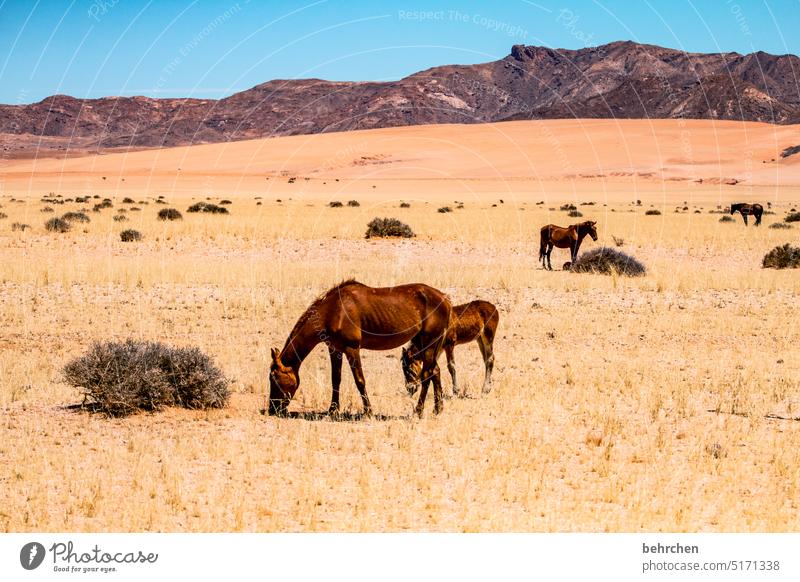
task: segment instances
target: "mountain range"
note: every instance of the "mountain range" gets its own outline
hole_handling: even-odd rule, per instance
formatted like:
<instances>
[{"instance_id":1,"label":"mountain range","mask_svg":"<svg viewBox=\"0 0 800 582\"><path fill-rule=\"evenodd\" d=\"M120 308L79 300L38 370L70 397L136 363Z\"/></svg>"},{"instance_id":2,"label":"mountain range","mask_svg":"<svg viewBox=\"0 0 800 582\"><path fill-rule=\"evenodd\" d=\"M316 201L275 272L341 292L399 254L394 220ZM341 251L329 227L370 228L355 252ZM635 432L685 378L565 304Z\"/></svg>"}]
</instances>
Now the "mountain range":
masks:
<instances>
[{"instance_id":1,"label":"mountain range","mask_svg":"<svg viewBox=\"0 0 800 582\"><path fill-rule=\"evenodd\" d=\"M694 53L623 41L574 51L516 44L503 59L482 64L438 66L392 82L334 82L317 79L273 80L219 100L184 98L112 97L85 100L59 94L29 105L0 105L0 132L6 156L97 151L112 148L151 148L280 136L435 123L478 123L528 119L578 118L684 118L758 121L779 124L800 123L800 58L794 55L719 53Z\"/></svg>"}]
</instances>

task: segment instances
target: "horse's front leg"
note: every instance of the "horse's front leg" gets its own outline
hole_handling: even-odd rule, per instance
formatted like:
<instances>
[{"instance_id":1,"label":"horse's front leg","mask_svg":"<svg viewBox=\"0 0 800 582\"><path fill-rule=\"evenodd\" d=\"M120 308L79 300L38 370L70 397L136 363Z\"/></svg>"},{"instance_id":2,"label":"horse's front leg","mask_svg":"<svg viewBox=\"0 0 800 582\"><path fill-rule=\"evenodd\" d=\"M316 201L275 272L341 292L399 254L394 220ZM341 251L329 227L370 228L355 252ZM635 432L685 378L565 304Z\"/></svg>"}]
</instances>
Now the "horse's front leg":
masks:
<instances>
[{"instance_id":1,"label":"horse's front leg","mask_svg":"<svg viewBox=\"0 0 800 582\"><path fill-rule=\"evenodd\" d=\"M364 409L364 416L372 416L372 407L368 396L360 358L360 353L359 348L346 348L345 353L348 360L356 385L361 396Z\"/></svg>"},{"instance_id":2,"label":"horse's front leg","mask_svg":"<svg viewBox=\"0 0 800 582\"><path fill-rule=\"evenodd\" d=\"M342 353L329 346L329 353L331 364L331 371L332 393L331 402L328 413L331 415L335 415L339 412L340 404L340 389L342 366Z\"/></svg>"},{"instance_id":3,"label":"horse's front leg","mask_svg":"<svg viewBox=\"0 0 800 582\"><path fill-rule=\"evenodd\" d=\"M743 219L746 226L748 225L748 219L746 214L742 214Z\"/></svg>"},{"instance_id":4,"label":"horse's front leg","mask_svg":"<svg viewBox=\"0 0 800 582\"><path fill-rule=\"evenodd\" d=\"M548 265L548 270L552 271L551 256L552 251L554 247L552 244L549 244L547 250L546 257Z\"/></svg>"}]
</instances>

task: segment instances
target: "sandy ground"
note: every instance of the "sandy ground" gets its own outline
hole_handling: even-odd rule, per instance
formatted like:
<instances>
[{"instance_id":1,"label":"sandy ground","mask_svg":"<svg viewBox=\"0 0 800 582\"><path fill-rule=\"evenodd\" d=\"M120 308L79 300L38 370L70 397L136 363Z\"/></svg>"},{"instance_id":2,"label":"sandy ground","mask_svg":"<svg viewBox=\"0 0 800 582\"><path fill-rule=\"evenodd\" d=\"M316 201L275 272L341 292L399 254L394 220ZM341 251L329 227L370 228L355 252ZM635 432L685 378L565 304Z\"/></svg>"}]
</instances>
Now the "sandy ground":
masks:
<instances>
[{"instance_id":1,"label":"sandy ground","mask_svg":"<svg viewBox=\"0 0 800 582\"><path fill-rule=\"evenodd\" d=\"M797 161L767 161L798 140L797 128L750 124L656 121L553 121L455 127L426 127L280 139L65 160L3 161L0 174L0 393L0 530L16 531L797 531L800 517L796 452L800 443L800 397L797 318L798 272L761 269L761 257L777 244L797 243L797 229L772 229L800 200ZM455 302L488 299L501 309L494 391L481 397L482 366L476 345L457 348L457 366L471 398L447 400L444 415L410 418L415 401L405 394L396 351L363 353L365 373L377 418L350 422L262 417L270 347L281 345L294 322L316 296L348 276L378 287L420 280L448 292ZM228 409L206 412L174 410L116 420L64 408L81 401L81 392L61 382L60 367L95 341L129 337L200 346L231 376L233 393ZM539 225L576 221L558 208L568 201L599 225L600 239L583 248L616 244L648 265L648 276L637 279L543 271L537 261ZM319 347L302 366L302 385L291 410L325 411L330 399L328 356ZM760 229L720 221L719 208L741 199L773 204ZM411 225L418 237L401 241L363 239L366 223L375 216L394 216ZM45 231L46 219L85 207L91 220L62 235ZM186 214L191 201L231 199L227 217ZM351 416L361 409L352 378L344 373L343 407ZM155 213L168 205L185 213L181 222L159 222ZM143 232L142 243L122 244L118 233L128 227ZM329 208L328 201L353 199L360 207ZM92 205L108 195L114 207L92 213ZM555 268L568 258L565 251L553 252ZM690 132L691 155L682 153L685 133ZM13 222L32 225L27 231L11 230ZM84 203L73 202L77 195L99 196Z\"/></svg>"}]
</instances>

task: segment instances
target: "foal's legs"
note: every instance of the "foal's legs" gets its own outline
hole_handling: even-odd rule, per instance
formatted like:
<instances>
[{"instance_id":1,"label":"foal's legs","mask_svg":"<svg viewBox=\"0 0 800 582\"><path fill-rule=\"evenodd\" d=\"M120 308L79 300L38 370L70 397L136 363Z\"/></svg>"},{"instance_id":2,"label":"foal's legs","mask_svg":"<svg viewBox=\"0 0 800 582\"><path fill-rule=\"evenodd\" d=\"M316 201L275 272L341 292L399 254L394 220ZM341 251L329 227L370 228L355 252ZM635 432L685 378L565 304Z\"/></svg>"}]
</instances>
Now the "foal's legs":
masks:
<instances>
[{"instance_id":1,"label":"foal's legs","mask_svg":"<svg viewBox=\"0 0 800 582\"><path fill-rule=\"evenodd\" d=\"M366 390L366 386L361 364L360 356L360 352L358 348L348 348L344 351L349 363L357 387L361 396L363 404L365 416L372 416L372 410L368 395Z\"/></svg>"},{"instance_id":2,"label":"foal's legs","mask_svg":"<svg viewBox=\"0 0 800 582\"><path fill-rule=\"evenodd\" d=\"M424 406L429 384L433 381L434 393L434 413L437 414L441 413L443 409L443 397L439 366L436 361L436 357L439 347L426 347L423 356L422 385L418 402L415 411L418 417L422 417Z\"/></svg>"},{"instance_id":3,"label":"foal's legs","mask_svg":"<svg viewBox=\"0 0 800 582\"><path fill-rule=\"evenodd\" d=\"M446 344L444 348L445 353L446 357L448 370L451 376L452 381L453 385L453 395L458 396L464 396L459 393L457 382L456 368L454 360L454 345L450 344Z\"/></svg>"},{"instance_id":4,"label":"foal's legs","mask_svg":"<svg viewBox=\"0 0 800 582\"><path fill-rule=\"evenodd\" d=\"M493 346L493 339L487 338L485 332L477 337L477 342L479 347L485 364L485 378L482 392L485 394L490 392L492 388L492 379L491 377L494 363Z\"/></svg>"},{"instance_id":5,"label":"foal's legs","mask_svg":"<svg viewBox=\"0 0 800 582\"><path fill-rule=\"evenodd\" d=\"M332 398L328 413L332 415L338 413L340 404L339 401L342 365L342 353L329 346L329 353L331 365Z\"/></svg>"}]
</instances>

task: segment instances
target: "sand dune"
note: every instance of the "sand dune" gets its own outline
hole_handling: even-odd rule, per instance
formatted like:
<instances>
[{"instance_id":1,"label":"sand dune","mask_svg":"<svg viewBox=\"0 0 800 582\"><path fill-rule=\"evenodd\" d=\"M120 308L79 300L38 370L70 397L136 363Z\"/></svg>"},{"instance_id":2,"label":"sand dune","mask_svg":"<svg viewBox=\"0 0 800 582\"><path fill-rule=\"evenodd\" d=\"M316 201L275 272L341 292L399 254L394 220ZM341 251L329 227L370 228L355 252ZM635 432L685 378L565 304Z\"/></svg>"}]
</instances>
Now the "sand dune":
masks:
<instances>
[{"instance_id":1,"label":"sand dune","mask_svg":"<svg viewBox=\"0 0 800 582\"><path fill-rule=\"evenodd\" d=\"M375 196L394 196L410 188L434 198L464 192L501 192L511 189L522 197L550 191L590 193L599 189L612 196L619 191L630 197L631 188L648 192L655 187L670 192L693 187L712 194L721 187L751 188L800 187L800 155L782 159L779 152L800 142L800 127L746 122L718 122L703 120L546 120L473 125L433 125L287 137L113 154L60 160L50 159L0 162L0 176L7 192L32 193L73 188L124 193L128 189L189 192L209 188L232 195L244 190L250 196L254 189L279 193L304 191L304 195L325 195L334 180L339 179L338 191L368 191L368 183L375 186ZM287 185L287 177L298 176L297 184ZM302 182L316 184L310 193ZM797 196L793 188L786 195Z\"/></svg>"}]
</instances>

